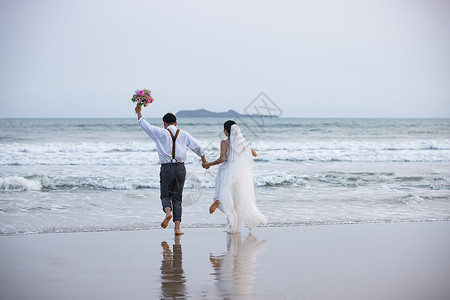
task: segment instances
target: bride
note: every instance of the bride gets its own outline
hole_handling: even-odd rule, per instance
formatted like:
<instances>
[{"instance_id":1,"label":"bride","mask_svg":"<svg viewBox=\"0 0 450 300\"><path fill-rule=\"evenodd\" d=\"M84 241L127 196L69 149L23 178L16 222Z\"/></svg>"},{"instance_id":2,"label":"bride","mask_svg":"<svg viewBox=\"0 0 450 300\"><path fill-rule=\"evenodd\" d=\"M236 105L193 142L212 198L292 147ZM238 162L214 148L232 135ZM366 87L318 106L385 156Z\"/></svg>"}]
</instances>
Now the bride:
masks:
<instances>
[{"instance_id":1,"label":"bride","mask_svg":"<svg viewBox=\"0 0 450 300\"><path fill-rule=\"evenodd\" d=\"M260 223L267 224L267 218L259 210L256 206L252 170L253 156L256 157L257 153L249 146L242 134L237 124L234 121L230 120L224 123L224 133L228 138L221 141L220 150L220 156L217 160L203 164L204 168L209 169L211 166L220 164L215 183L215 190L214 201L209 210L211 214L218 208L227 216L228 225L227 232L232 233L239 233L242 222L250 230Z\"/></svg>"}]
</instances>

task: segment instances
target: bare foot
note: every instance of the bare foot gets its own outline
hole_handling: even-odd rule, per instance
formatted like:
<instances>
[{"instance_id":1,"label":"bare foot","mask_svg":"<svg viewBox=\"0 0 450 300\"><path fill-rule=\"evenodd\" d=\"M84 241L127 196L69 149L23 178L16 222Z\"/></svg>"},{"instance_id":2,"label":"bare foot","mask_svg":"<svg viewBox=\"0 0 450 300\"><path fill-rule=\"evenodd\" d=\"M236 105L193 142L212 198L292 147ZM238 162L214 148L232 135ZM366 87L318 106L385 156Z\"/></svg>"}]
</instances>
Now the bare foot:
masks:
<instances>
[{"instance_id":1,"label":"bare foot","mask_svg":"<svg viewBox=\"0 0 450 300\"><path fill-rule=\"evenodd\" d=\"M174 230L175 236L179 236L184 234L185 233L181 232L180 227L181 221L177 220L174 221L175 226Z\"/></svg>"},{"instance_id":2,"label":"bare foot","mask_svg":"<svg viewBox=\"0 0 450 300\"><path fill-rule=\"evenodd\" d=\"M162 228L166 228L168 226L169 222L172 218L172 217L171 213L170 215L166 215L165 219L162 221L161 226Z\"/></svg>"},{"instance_id":3,"label":"bare foot","mask_svg":"<svg viewBox=\"0 0 450 300\"><path fill-rule=\"evenodd\" d=\"M164 252L170 252L170 248L166 241L163 241L161 244L161 245L163 248Z\"/></svg>"},{"instance_id":4,"label":"bare foot","mask_svg":"<svg viewBox=\"0 0 450 300\"><path fill-rule=\"evenodd\" d=\"M220 204L220 201L219 200L215 200L213 204L210 206L209 210L210 214L214 213L214 212Z\"/></svg>"}]
</instances>

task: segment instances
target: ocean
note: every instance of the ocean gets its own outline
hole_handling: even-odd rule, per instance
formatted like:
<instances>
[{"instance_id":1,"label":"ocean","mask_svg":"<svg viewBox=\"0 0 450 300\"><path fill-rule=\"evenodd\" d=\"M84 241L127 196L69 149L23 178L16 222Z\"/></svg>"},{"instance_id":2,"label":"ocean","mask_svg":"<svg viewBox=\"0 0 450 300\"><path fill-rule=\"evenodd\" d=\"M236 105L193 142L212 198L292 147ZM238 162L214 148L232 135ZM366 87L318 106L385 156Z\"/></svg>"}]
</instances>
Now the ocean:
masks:
<instances>
[{"instance_id":1,"label":"ocean","mask_svg":"<svg viewBox=\"0 0 450 300\"><path fill-rule=\"evenodd\" d=\"M240 118L237 122L251 146L259 153L254 162L254 181L258 207L269 219L269 226L286 226L400 222L450 221L450 119L356 119ZM148 138L135 119L0 119L0 235L31 234L35 233L158 229L164 216L159 199L159 161L154 142ZM226 217L218 211L211 216L208 211L214 192L214 182L217 166L203 170L200 158L188 150L187 177L184 193L182 228L225 227ZM220 141L223 137L223 119L208 118L204 119L187 118L178 120L178 127L187 131L197 138L206 150L207 159L211 161L218 157ZM149 118L150 123L162 127L162 120Z\"/></svg>"}]
</instances>

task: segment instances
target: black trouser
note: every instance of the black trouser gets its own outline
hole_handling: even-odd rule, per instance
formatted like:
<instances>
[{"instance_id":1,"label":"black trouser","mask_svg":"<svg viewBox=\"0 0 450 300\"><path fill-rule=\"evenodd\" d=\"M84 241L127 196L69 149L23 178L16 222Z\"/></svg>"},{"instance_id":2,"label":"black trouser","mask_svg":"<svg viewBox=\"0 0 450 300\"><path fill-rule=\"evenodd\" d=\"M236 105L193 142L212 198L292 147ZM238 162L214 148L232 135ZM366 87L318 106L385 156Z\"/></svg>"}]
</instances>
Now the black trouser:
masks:
<instances>
[{"instance_id":1,"label":"black trouser","mask_svg":"<svg viewBox=\"0 0 450 300\"><path fill-rule=\"evenodd\" d=\"M161 164L160 175L160 196L163 210L167 207L171 208L173 215L173 221L181 221L182 209L182 194L186 175L186 171L185 167L183 163L169 163L165 164Z\"/></svg>"}]
</instances>

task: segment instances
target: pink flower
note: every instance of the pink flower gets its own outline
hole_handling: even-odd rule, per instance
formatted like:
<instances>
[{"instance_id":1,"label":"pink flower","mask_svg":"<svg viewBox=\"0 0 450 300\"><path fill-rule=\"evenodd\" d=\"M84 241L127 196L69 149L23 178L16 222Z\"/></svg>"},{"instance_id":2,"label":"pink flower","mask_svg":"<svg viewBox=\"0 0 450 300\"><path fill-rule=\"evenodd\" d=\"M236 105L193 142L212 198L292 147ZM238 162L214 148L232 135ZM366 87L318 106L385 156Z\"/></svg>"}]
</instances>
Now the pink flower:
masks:
<instances>
[{"instance_id":1,"label":"pink flower","mask_svg":"<svg viewBox=\"0 0 450 300\"><path fill-rule=\"evenodd\" d=\"M136 103L139 107L146 106L149 104L154 102L154 100L151 95L151 91L146 89L140 89L142 90L137 89L134 94L131 100Z\"/></svg>"}]
</instances>

